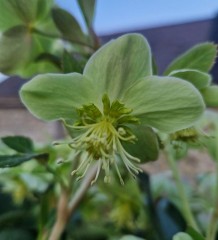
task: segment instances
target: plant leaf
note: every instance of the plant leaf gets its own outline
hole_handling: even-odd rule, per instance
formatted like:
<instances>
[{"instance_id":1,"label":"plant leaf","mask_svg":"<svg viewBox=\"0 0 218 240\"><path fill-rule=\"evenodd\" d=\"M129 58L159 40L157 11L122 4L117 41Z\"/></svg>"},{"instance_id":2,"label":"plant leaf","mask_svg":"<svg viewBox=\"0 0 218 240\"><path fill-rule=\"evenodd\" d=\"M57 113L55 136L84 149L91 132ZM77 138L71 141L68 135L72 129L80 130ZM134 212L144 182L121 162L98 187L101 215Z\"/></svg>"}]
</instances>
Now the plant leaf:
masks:
<instances>
[{"instance_id":1,"label":"plant leaf","mask_svg":"<svg viewBox=\"0 0 218 240\"><path fill-rule=\"evenodd\" d=\"M48 15L49 15L51 9L54 4L54 1L52 0L45 0L47 1L41 0L37 0L37 19L42 19L42 20Z\"/></svg>"},{"instance_id":2,"label":"plant leaf","mask_svg":"<svg viewBox=\"0 0 218 240\"><path fill-rule=\"evenodd\" d=\"M25 162L33 159L37 159L41 160L42 158L46 158L49 156L46 154L39 154L31 153L31 154L13 155L0 155L0 168L4 168L13 167L17 166Z\"/></svg>"},{"instance_id":3,"label":"plant leaf","mask_svg":"<svg viewBox=\"0 0 218 240\"><path fill-rule=\"evenodd\" d=\"M187 232L193 239L194 240L205 240L203 236L194 229L192 227L188 227Z\"/></svg>"},{"instance_id":4,"label":"plant leaf","mask_svg":"<svg viewBox=\"0 0 218 240\"><path fill-rule=\"evenodd\" d=\"M0 3L0 31L3 32L9 29L10 28L14 27L23 23L19 17L14 13L14 9L11 6L10 2L6 0L1 0Z\"/></svg>"},{"instance_id":5,"label":"plant leaf","mask_svg":"<svg viewBox=\"0 0 218 240\"><path fill-rule=\"evenodd\" d=\"M201 92L207 106L210 107L218 107L218 86L216 85L212 85L214 86L209 86L201 90Z\"/></svg>"},{"instance_id":6,"label":"plant leaf","mask_svg":"<svg viewBox=\"0 0 218 240\"><path fill-rule=\"evenodd\" d=\"M147 42L143 36L138 34L128 34L111 41L98 50L89 60L86 65L84 71L84 75L91 79L98 88L98 92L102 94L107 93L112 101L120 97L127 88L137 81L140 77L148 76L152 74L152 60L151 55L150 48Z\"/></svg>"},{"instance_id":7,"label":"plant leaf","mask_svg":"<svg viewBox=\"0 0 218 240\"><path fill-rule=\"evenodd\" d=\"M94 17L95 5L96 1L94 0L88 0L90 1L84 0L77 0L78 3L82 12L86 23L89 28L92 26Z\"/></svg>"},{"instance_id":8,"label":"plant leaf","mask_svg":"<svg viewBox=\"0 0 218 240\"><path fill-rule=\"evenodd\" d=\"M212 43L203 43L197 45L193 47L183 54L181 55L172 62L168 67L164 73L164 75L168 75L171 72L175 70L184 69L194 69L205 72L208 72L214 64L217 53L217 46Z\"/></svg>"},{"instance_id":9,"label":"plant leaf","mask_svg":"<svg viewBox=\"0 0 218 240\"><path fill-rule=\"evenodd\" d=\"M33 144L32 140L29 138L21 136L7 136L9 137L5 137L1 138L2 142L8 146L10 148L20 153L30 153L34 151Z\"/></svg>"},{"instance_id":10,"label":"plant leaf","mask_svg":"<svg viewBox=\"0 0 218 240\"><path fill-rule=\"evenodd\" d=\"M136 143L121 142L124 147L131 155L136 157L140 159L142 163L156 160L158 158L159 150L158 140L156 135L154 131L150 128L142 125L137 125L133 126L130 126L131 130L136 137L137 139Z\"/></svg>"},{"instance_id":11,"label":"plant leaf","mask_svg":"<svg viewBox=\"0 0 218 240\"><path fill-rule=\"evenodd\" d=\"M196 240L194 239L189 235L187 233L181 232L177 234L173 237L173 240Z\"/></svg>"},{"instance_id":12,"label":"plant leaf","mask_svg":"<svg viewBox=\"0 0 218 240\"><path fill-rule=\"evenodd\" d=\"M88 102L93 102L96 97L94 87L88 79L81 75L77 73L73 73L69 74L46 74L37 76L27 83L23 85L21 89L20 94L21 99L24 104L32 114L41 119L46 120L54 120L62 118L66 118L73 119L77 116L76 108L80 107Z\"/></svg>"},{"instance_id":13,"label":"plant leaf","mask_svg":"<svg viewBox=\"0 0 218 240\"><path fill-rule=\"evenodd\" d=\"M176 131L181 129L186 128L194 124L199 118L202 114L205 106L202 98L200 93L189 83L180 79L175 78L171 77L161 77L153 76L142 79L133 86L127 90L124 96L121 100L129 108L133 109L132 115L133 114L140 119L141 123L145 124L148 126L154 127L161 131L168 133Z\"/></svg>"},{"instance_id":14,"label":"plant leaf","mask_svg":"<svg viewBox=\"0 0 218 240\"><path fill-rule=\"evenodd\" d=\"M182 69L180 70L176 70L170 73L169 76L176 77L176 78L180 78L189 82L193 84L196 88L201 89L206 87L210 84L212 79L210 74L205 73L198 70L188 69Z\"/></svg>"},{"instance_id":15,"label":"plant leaf","mask_svg":"<svg viewBox=\"0 0 218 240\"><path fill-rule=\"evenodd\" d=\"M155 204L156 214L159 221L160 226L162 233L164 236L166 240L171 240L174 234L180 231L181 231L185 230L186 226L186 223L182 215L182 214L174 204L167 199L166 198L162 198Z\"/></svg>"},{"instance_id":16,"label":"plant leaf","mask_svg":"<svg viewBox=\"0 0 218 240\"><path fill-rule=\"evenodd\" d=\"M119 239L122 240L142 240L144 239L131 235L128 235L124 236L121 238Z\"/></svg>"},{"instance_id":17,"label":"plant leaf","mask_svg":"<svg viewBox=\"0 0 218 240\"><path fill-rule=\"evenodd\" d=\"M27 29L25 26L16 26L3 33L0 38L0 72L7 74L9 74L14 71L21 66L27 61L31 47L32 41Z\"/></svg>"},{"instance_id":18,"label":"plant leaf","mask_svg":"<svg viewBox=\"0 0 218 240\"><path fill-rule=\"evenodd\" d=\"M84 66L84 59L80 56L77 58L72 55L66 51L65 50L62 56L62 68L64 73L68 73L75 72L82 73ZM78 58L81 57L81 59Z\"/></svg>"},{"instance_id":19,"label":"plant leaf","mask_svg":"<svg viewBox=\"0 0 218 240\"><path fill-rule=\"evenodd\" d=\"M60 31L63 34L64 38L68 39L73 42L81 42L85 43L86 41L86 37L82 31L82 30L79 24L73 15L63 9L59 8L56 8L52 9L52 16L55 23L57 27Z\"/></svg>"},{"instance_id":20,"label":"plant leaf","mask_svg":"<svg viewBox=\"0 0 218 240\"><path fill-rule=\"evenodd\" d=\"M12 228L8 229L7 228L5 229L0 230L0 239L4 240L8 239L13 240L21 240L19 239L26 240L34 240L34 238L33 234L29 231L25 229Z\"/></svg>"},{"instance_id":21,"label":"plant leaf","mask_svg":"<svg viewBox=\"0 0 218 240\"><path fill-rule=\"evenodd\" d=\"M27 0L29 1L23 0L7 0L8 4L8 6L12 11L13 9L14 14L18 17L20 18L23 23L28 23L32 22L36 19L37 7L37 2L39 1L33 0ZM7 9L4 10L7 11Z\"/></svg>"}]
</instances>

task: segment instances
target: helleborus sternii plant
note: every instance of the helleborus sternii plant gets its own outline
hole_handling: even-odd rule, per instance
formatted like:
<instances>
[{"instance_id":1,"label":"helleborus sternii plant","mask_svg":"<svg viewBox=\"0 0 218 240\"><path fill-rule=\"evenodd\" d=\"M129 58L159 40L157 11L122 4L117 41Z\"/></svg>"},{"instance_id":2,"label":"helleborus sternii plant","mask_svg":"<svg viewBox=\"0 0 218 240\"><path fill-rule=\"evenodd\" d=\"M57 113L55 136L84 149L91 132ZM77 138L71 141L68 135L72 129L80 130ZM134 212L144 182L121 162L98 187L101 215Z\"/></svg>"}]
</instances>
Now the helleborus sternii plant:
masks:
<instances>
[{"instance_id":1,"label":"helleborus sternii plant","mask_svg":"<svg viewBox=\"0 0 218 240\"><path fill-rule=\"evenodd\" d=\"M111 41L102 47L90 58L85 67L82 75L77 73L63 74L50 74L38 75L29 82L23 85L20 94L22 101L32 114L41 119L50 121L60 119L70 128L74 130L75 136L69 145L76 150L81 160L79 167L72 172L83 177L91 164L97 161L98 167L94 183L97 179L102 168L105 172L105 182L109 182L111 175L110 169L113 165L121 182L123 181L119 168L122 162L131 175L135 176L140 170L138 163L152 160L158 151L158 142L156 136L157 131L169 133L192 126L201 115L204 109L204 104L201 95L193 85L178 78L168 76L164 77L152 76L152 58L150 48L145 38L138 34L128 34ZM136 149L143 152L146 159L138 155ZM144 147L140 145L148 134ZM136 155L129 154L136 151ZM151 149L149 153L145 151Z\"/></svg>"}]
</instances>

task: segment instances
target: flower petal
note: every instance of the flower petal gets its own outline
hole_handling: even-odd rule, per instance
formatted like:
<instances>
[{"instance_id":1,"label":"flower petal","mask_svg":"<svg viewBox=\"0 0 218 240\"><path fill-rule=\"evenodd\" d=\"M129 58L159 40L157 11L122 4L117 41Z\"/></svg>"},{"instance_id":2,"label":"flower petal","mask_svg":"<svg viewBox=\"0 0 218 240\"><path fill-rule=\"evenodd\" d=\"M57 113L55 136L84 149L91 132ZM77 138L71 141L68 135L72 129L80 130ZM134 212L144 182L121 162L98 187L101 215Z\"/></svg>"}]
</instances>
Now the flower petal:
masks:
<instances>
[{"instance_id":1,"label":"flower petal","mask_svg":"<svg viewBox=\"0 0 218 240\"><path fill-rule=\"evenodd\" d=\"M125 96L120 100L125 103L125 106L133 109L133 113L140 118L141 122L149 126L154 127L161 131L166 132L173 132L190 126L200 117L203 112L204 108L204 103L200 93L198 91L193 85L183 80L172 77L161 77L153 76L142 79L126 91Z\"/></svg>"},{"instance_id":2,"label":"flower petal","mask_svg":"<svg viewBox=\"0 0 218 240\"><path fill-rule=\"evenodd\" d=\"M81 75L76 73L69 74L49 74L39 75L31 80L31 81L23 85L20 92L21 99L24 104L32 114L41 119L46 120L53 120L63 118L67 118L74 119L76 115L76 108L80 107L84 104L88 102L93 102L93 100L96 96L94 93L94 89L91 83L88 79Z\"/></svg>"},{"instance_id":3,"label":"flower petal","mask_svg":"<svg viewBox=\"0 0 218 240\"><path fill-rule=\"evenodd\" d=\"M107 44L98 50L89 60L85 67L84 71L84 75L89 77L99 87L98 92L103 93L107 93L111 100L117 99L118 96L121 96L125 89L126 89L131 85L136 82L139 78L151 75L152 73L152 64L150 48L146 40L142 35L136 34L127 34L115 40L111 41Z\"/></svg>"}]
</instances>

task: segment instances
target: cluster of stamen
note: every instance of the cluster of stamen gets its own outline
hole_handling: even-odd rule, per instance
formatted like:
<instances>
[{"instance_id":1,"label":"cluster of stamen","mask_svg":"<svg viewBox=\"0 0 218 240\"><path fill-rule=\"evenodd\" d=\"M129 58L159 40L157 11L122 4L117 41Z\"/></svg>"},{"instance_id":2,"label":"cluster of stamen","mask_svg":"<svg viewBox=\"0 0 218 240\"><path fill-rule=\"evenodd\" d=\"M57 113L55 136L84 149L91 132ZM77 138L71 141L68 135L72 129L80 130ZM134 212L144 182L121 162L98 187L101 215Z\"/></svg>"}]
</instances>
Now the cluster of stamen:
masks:
<instances>
[{"instance_id":1,"label":"cluster of stamen","mask_svg":"<svg viewBox=\"0 0 218 240\"><path fill-rule=\"evenodd\" d=\"M111 176L110 168L112 164L114 166L121 183L124 184L124 182L120 172L119 167L121 160L129 172L134 177L141 169L135 164L141 161L127 152L122 145L122 141L133 142L133 143L137 140L130 130L125 124L135 124L139 122L135 117L130 114L132 110L127 108L117 100L111 103L107 95L105 94L102 99L103 107L102 113L94 104L84 105L78 111L79 117L79 121L68 127L78 130L80 134L76 137L73 140L69 145L72 148L76 150L76 152L80 157L81 161L77 169L72 172L72 175L76 174L79 175L77 179L78 180L84 177L91 164L97 161L97 171L92 185L97 179L102 168L105 172L104 182L110 182Z\"/></svg>"}]
</instances>

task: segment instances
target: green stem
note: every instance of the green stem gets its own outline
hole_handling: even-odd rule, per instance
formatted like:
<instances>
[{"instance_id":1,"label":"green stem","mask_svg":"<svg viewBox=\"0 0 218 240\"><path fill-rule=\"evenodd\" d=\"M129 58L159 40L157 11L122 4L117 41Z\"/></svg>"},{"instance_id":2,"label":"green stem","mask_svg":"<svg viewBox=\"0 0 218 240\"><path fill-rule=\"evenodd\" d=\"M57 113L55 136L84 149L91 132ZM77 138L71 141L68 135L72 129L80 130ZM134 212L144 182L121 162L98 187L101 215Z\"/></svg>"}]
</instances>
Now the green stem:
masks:
<instances>
[{"instance_id":1,"label":"green stem","mask_svg":"<svg viewBox=\"0 0 218 240\"><path fill-rule=\"evenodd\" d=\"M218 222L218 160L215 160L216 166L216 179L215 192L214 201L214 205L211 216L209 224L207 229L206 240L214 240L216 239L216 235ZM215 155L218 155L218 149L216 147L217 154Z\"/></svg>"},{"instance_id":2,"label":"green stem","mask_svg":"<svg viewBox=\"0 0 218 240\"><path fill-rule=\"evenodd\" d=\"M188 225L192 227L196 230L199 231L199 228L197 224L191 211L191 210L187 196L182 181L178 167L175 162L175 160L169 150L167 153L167 160L173 174L178 191L179 196L182 204L182 209L186 220Z\"/></svg>"}]
</instances>

